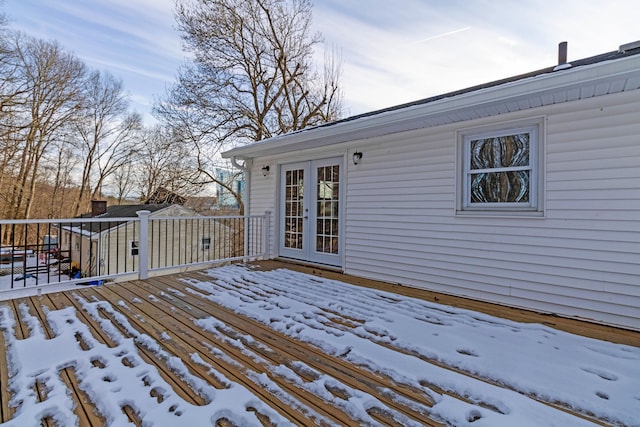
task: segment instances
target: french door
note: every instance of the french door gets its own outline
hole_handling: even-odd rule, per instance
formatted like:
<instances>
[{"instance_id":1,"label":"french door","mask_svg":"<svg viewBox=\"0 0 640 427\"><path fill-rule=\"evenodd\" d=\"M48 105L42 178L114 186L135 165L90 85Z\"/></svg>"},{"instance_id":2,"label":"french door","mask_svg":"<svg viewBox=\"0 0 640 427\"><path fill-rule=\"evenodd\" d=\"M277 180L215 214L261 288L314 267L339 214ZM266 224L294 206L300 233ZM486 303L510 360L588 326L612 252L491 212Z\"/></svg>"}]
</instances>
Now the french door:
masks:
<instances>
[{"instance_id":1,"label":"french door","mask_svg":"<svg viewBox=\"0 0 640 427\"><path fill-rule=\"evenodd\" d=\"M342 259L342 237L340 233L342 158L334 158L289 164L281 166L280 187L280 241L279 246L280 256L340 267Z\"/></svg>"}]
</instances>

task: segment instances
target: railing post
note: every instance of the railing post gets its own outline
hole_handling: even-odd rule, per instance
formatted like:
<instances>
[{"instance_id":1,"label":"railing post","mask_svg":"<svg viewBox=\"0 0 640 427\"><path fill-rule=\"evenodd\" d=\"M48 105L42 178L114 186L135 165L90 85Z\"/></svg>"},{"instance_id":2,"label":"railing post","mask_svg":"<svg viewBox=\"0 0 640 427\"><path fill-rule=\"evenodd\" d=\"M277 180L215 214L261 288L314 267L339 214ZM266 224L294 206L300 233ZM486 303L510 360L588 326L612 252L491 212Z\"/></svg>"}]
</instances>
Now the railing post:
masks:
<instances>
[{"instance_id":1,"label":"railing post","mask_svg":"<svg viewBox=\"0 0 640 427\"><path fill-rule=\"evenodd\" d=\"M269 259L269 241L270 215L272 213L268 210L266 210L264 215L263 234L263 259Z\"/></svg>"},{"instance_id":2,"label":"railing post","mask_svg":"<svg viewBox=\"0 0 640 427\"><path fill-rule=\"evenodd\" d=\"M249 258L249 249L250 251L249 239L251 235L249 230L250 226L249 215L245 213L243 221L243 262L246 262Z\"/></svg>"},{"instance_id":3,"label":"railing post","mask_svg":"<svg viewBox=\"0 0 640 427\"><path fill-rule=\"evenodd\" d=\"M136 211L140 221L138 253L139 265L139 276L141 280L148 278L149 274L149 224L149 216L151 212L147 210Z\"/></svg>"}]
</instances>

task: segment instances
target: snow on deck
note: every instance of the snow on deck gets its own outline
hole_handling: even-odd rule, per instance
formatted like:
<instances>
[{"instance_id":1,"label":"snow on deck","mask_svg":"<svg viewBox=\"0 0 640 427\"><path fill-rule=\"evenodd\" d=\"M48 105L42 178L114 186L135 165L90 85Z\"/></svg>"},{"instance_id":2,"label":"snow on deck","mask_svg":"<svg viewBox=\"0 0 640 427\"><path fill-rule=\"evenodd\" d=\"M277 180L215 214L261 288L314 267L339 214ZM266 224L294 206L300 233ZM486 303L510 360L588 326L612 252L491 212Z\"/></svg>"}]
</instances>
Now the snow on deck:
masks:
<instances>
[{"instance_id":1,"label":"snow on deck","mask_svg":"<svg viewBox=\"0 0 640 427\"><path fill-rule=\"evenodd\" d=\"M117 285L111 285L0 303L0 322L8 366L2 373L2 420L13 426L38 425L42 419L61 425L123 425L130 421L158 426L211 425L220 420L236 426L259 426L268 421L275 425L370 425L535 426L640 425L640 348L591 339L536 324L517 323L492 316L283 269L263 271L236 265L200 272Z\"/></svg>"}]
</instances>

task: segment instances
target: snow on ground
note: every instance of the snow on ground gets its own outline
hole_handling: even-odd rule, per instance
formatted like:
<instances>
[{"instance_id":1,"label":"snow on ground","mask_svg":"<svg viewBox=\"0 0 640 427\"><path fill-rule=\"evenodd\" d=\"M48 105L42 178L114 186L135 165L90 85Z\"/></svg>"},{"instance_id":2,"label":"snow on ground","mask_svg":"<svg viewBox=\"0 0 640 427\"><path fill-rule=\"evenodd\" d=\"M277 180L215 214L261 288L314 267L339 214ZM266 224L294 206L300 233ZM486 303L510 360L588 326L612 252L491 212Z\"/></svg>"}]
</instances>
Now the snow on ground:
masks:
<instances>
[{"instance_id":1,"label":"snow on ground","mask_svg":"<svg viewBox=\"0 0 640 427\"><path fill-rule=\"evenodd\" d=\"M79 284L75 282L71 282L68 276L62 274L58 275L56 271L55 274L42 273L38 275L37 280L35 275L31 274L26 277L22 275L8 275L0 276L0 301L4 301L19 298L55 292L77 289Z\"/></svg>"},{"instance_id":2,"label":"snow on ground","mask_svg":"<svg viewBox=\"0 0 640 427\"><path fill-rule=\"evenodd\" d=\"M537 324L523 324L473 312L285 270L263 272L240 266L230 266L209 270L203 281L189 280L190 293L208 299L261 322L289 336L312 344L329 353L371 370L385 373L397 381L421 389L437 402L428 410L435 418L456 426L577 426L593 424L540 402L567 402L573 409L592 414L615 425L640 426L640 348L595 340L562 332ZM200 425L223 415L240 426L262 425L246 407L256 408L281 426L290 424L249 390L227 378L195 353L190 358L229 388L217 389L190 373L182 361L167 353L159 342L137 331L118 310L126 309L125 301L115 308L106 302L90 301L77 297L84 309L117 344L112 349L94 339L73 308L47 312L47 318L57 336L47 340L37 321L23 305L20 314L30 326L30 337L18 341L11 333L15 322L11 310L0 303L0 329L5 335L14 402L22 402L14 418L6 426L37 425L44 414L53 417L59 425L74 425L77 421L58 372L65 367L73 369L84 391L90 396L111 426L128 423L120 408L124 403L139 411L146 425L165 426ZM172 370L208 401L204 406L194 406L179 397L152 366L139 355L139 345L167 361ZM364 424L378 424L365 412L375 398L358 390L347 390L351 395L342 408ZM271 382L266 374L248 373L280 399L294 406L297 401ZM337 384L337 380L320 374L316 380L304 385L311 392L330 400L326 385ZM212 317L195 321L196 325L215 334L225 325ZM46 386L48 398L39 403L32 387L36 381ZM273 374L297 379L297 373L280 365ZM165 399L160 403L148 393L151 386L161 390ZM75 336L81 336L90 349L82 350ZM99 315L99 310L112 314L113 321ZM224 357L216 348L210 348L211 356ZM126 338L114 323L130 335ZM311 367L297 366L301 372ZM438 393L437 388L453 394Z\"/></svg>"},{"instance_id":3,"label":"snow on ground","mask_svg":"<svg viewBox=\"0 0 640 427\"><path fill-rule=\"evenodd\" d=\"M47 293L64 290L73 289L76 285L67 283L70 279L68 275L64 274L58 270L58 260L51 258L45 261L32 254L26 256L26 266L30 272L24 273L24 262L5 263L0 265L0 300L6 300L26 296L36 295L38 291ZM38 273L34 272L36 268L40 269Z\"/></svg>"},{"instance_id":4,"label":"snow on ground","mask_svg":"<svg viewBox=\"0 0 640 427\"><path fill-rule=\"evenodd\" d=\"M53 272L34 274L30 273L24 274L20 273L1 275L0 278L0 291L4 291L17 290L27 288L32 288L38 286L46 286L53 283L65 282L71 280L68 275L60 273L59 275L57 271L51 271ZM31 295L35 294L31 289Z\"/></svg>"}]
</instances>

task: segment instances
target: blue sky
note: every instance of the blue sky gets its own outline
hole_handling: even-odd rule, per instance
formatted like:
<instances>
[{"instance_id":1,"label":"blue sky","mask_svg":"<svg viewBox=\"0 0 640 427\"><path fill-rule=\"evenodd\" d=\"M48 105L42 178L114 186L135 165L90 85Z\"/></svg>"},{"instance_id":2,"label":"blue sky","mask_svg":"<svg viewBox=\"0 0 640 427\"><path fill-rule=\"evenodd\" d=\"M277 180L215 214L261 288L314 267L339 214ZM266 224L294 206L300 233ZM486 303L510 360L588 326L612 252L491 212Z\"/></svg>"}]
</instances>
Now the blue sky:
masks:
<instances>
[{"instance_id":1,"label":"blue sky","mask_svg":"<svg viewBox=\"0 0 640 427\"><path fill-rule=\"evenodd\" d=\"M387 107L550 66L556 63L558 42L569 42L569 61L618 49L619 45L640 39L640 27L637 22L638 0L314 0L314 27L324 35L327 47L338 51L342 59L342 84L345 94L346 113L350 115ZM179 34L174 28L173 0L5 0L2 9L9 18L11 27L43 39L55 39L95 69L107 70L123 80L132 100L132 107L152 122L149 113L154 98L163 95L166 86L174 81L178 66L184 61ZM324 51L316 53L322 59Z\"/></svg>"}]
</instances>

